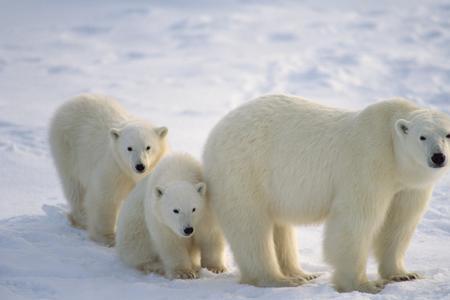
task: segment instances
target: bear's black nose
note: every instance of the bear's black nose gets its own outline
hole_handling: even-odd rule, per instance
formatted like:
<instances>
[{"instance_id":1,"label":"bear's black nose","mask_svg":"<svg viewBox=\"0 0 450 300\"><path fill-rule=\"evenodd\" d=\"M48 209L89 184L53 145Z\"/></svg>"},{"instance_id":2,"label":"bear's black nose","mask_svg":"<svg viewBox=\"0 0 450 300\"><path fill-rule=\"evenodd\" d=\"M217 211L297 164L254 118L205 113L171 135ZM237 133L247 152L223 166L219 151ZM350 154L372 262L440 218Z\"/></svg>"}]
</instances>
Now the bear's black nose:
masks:
<instances>
[{"instance_id":1,"label":"bear's black nose","mask_svg":"<svg viewBox=\"0 0 450 300\"><path fill-rule=\"evenodd\" d=\"M192 227L186 227L184 230L185 235L188 236L192 234L194 230Z\"/></svg>"},{"instance_id":2,"label":"bear's black nose","mask_svg":"<svg viewBox=\"0 0 450 300\"><path fill-rule=\"evenodd\" d=\"M442 153L434 153L431 158L432 162L438 167L444 166L443 165L446 159L445 155Z\"/></svg>"},{"instance_id":3,"label":"bear's black nose","mask_svg":"<svg viewBox=\"0 0 450 300\"><path fill-rule=\"evenodd\" d=\"M144 172L145 168L146 167L142 164L137 164L135 167L137 171L141 173Z\"/></svg>"}]
</instances>

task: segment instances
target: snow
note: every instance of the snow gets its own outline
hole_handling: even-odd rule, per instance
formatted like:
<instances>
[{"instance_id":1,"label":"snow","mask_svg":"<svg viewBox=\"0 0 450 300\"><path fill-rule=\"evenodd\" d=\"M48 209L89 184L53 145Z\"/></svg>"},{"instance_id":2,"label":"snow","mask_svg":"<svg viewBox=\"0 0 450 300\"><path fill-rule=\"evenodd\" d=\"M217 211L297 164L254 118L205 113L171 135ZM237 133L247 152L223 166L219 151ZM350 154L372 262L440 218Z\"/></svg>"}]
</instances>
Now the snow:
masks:
<instances>
[{"instance_id":1,"label":"snow","mask_svg":"<svg viewBox=\"0 0 450 300\"><path fill-rule=\"evenodd\" d=\"M450 299L450 176L445 177L437 186L429 209L418 228L406 257L407 267L425 275L425 279L388 285L379 296L359 293L337 294L329 284L331 268L324 263L321 252L322 227L301 227L297 233L304 270L323 274L317 280L297 288L259 288L237 284L238 274L228 251L230 272L216 276L203 269L199 281L168 280L156 275L144 275L123 265L113 250L90 242L85 232L69 227L64 214L66 206L49 153L47 138L48 121L55 108L70 97L85 92L97 92L115 96L132 112L169 127L172 147L200 157L202 146L212 126L229 110L256 96L276 92L296 94L327 104L348 108L360 108L375 101L399 95L450 113L450 1L359 1L355 0L335 1L251 1L87 1L1 1L0 24L0 299L236 299ZM376 264L370 260L368 271L370 278L376 278Z\"/></svg>"}]
</instances>

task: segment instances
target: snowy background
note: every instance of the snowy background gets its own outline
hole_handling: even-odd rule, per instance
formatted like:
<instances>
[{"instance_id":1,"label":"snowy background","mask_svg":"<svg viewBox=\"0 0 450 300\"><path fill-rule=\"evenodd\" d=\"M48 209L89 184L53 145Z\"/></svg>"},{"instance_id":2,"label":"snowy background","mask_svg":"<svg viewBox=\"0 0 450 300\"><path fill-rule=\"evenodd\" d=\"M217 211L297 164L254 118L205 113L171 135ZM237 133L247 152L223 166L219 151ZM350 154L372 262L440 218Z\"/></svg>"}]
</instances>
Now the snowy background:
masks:
<instances>
[{"instance_id":1,"label":"snowy background","mask_svg":"<svg viewBox=\"0 0 450 300\"><path fill-rule=\"evenodd\" d=\"M192 281L170 281L155 275L143 275L122 265L113 249L99 246L87 239L86 232L69 227L64 214L66 206L49 154L47 139L48 121L54 110L66 99L85 92L97 92L117 97L127 109L160 125L168 126L172 147L200 157L202 147L211 128L227 111L256 96L276 92L296 94L327 104L347 108L360 108L375 101L395 96L407 97L419 103L450 112L450 1L357 1L261 1L87 1L0 1L0 299L313 299L450 299L450 174L437 186L430 208L419 227L407 255L406 261L410 270L422 272L427 279L410 282L390 284L378 295L336 293L329 284L331 269L323 261L321 251L321 227L300 228L298 232L302 264L306 271L323 273L320 278L302 287L272 289L238 285L235 265L229 256L230 273L215 275L202 270L201 279ZM371 278L376 278L376 265L371 261L368 272Z\"/></svg>"}]
</instances>

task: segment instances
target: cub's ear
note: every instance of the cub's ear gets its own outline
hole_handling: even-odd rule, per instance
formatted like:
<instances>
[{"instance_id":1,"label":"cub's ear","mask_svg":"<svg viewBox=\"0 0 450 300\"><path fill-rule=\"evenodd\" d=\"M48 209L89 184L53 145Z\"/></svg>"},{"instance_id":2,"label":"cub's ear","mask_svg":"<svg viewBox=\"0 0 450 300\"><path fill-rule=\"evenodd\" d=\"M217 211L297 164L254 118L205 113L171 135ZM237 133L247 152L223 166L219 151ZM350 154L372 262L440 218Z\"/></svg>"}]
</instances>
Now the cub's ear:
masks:
<instances>
[{"instance_id":1,"label":"cub's ear","mask_svg":"<svg viewBox=\"0 0 450 300\"><path fill-rule=\"evenodd\" d=\"M168 131L167 127L159 127L154 129L156 133L161 137L159 138L163 138L167 135Z\"/></svg>"},{"instance_id":2,"label":"cub's ear","mask_svg":"<svg viewBox=\"0 0 450 300\"><path fill-rule=\"evenodd\" d=\"M111 137L115 140L117 140L119 138L120 134L120 130L115 128L112 128L110 131Z\"/></svg>"},{"instance_id":3,"label":"cub's ear","mask_svg":"<svg viewBox=\"0 0 450 300\"><path fill-rule=\"evenodd\" d=\"M406 120L402 119L400 119L396 121L395 125L395 129L398 135L401 136L406 136L409 132L410 122Z\"/></svg>"},{"instance_id":4,"label":"cub's ear","mask_svg":"<svg viewBox=\"0 0 450 300\"><path fill-rule=\"evenodd\" d=\"M205 196L206 192L206 184L203 182L199 182L201 183L197 183L195 186L196 191L202 196Z\"/></svg>"},{"instance_id":5,"label":"cub's ear","mask_svg":"<svg viewBox=\"0 0 450 300\"><path fill-rule=\"evenodd\" d=\"M157 198L161 198L163 196L164 192L162 188L158 186L156 187L155 187L154 191L155 195Z\"/></svg>"}]
</instances>

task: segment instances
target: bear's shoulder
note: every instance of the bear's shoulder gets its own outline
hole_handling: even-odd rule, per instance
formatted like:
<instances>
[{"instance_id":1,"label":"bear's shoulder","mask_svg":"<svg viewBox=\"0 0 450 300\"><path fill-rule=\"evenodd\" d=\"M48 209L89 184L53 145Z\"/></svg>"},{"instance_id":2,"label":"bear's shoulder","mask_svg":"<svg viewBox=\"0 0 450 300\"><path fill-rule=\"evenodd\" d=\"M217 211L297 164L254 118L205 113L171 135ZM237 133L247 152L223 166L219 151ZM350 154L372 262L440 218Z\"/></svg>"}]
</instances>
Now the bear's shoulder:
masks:
<instances>
[{"instance_id":1,"label":"bear's shoulder","mask_svg":"<svg viewBox=\"0 0 450 300\"><path fill-rule=\"evenodd\" d=\"M380 101L368 106L361 111L364 113L368 113L381 116L390 115L398 115L409 114L415 111L422 109L413 102L406 99L400 98L394 98L392 99Z\"/></svg>"}]
</instances>

